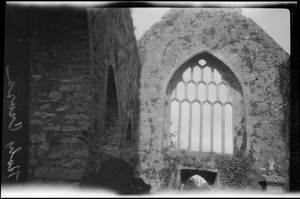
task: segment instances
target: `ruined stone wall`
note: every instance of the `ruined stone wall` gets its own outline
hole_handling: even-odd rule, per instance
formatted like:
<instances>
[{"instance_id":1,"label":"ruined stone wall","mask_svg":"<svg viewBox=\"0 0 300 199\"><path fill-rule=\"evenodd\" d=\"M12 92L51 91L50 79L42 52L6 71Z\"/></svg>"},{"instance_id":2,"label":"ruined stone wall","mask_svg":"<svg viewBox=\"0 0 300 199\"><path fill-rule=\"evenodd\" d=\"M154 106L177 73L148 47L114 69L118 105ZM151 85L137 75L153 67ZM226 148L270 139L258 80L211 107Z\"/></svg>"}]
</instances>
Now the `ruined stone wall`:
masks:
<instances>
[{"instance_id":1,"label":"ruined stone wall","mask_svg":"<svg viewBox=\"0 0 300 199\"><path fill-rule=\"evenodd\" d=\"M80 180L84 172L87 162L88 155L87 138L88 133L91 129L90 123L91 117L91 81L89 67L89 47L88 38L87 15L84 10L60 9L42 9L36 11L36 18L32 29L31 46L31 79L30 108L30 139L31 145L29 150L30 158L29 163L30 167L29 172L29 176L33 178L40 178L48 181L53 180L64 180L75 181Z\"/></svg>"},{"instance_id":2,"label":"ruined stone wall","mask_svg":"<svg viewBox=\"0 0 300 199\"><path fill-rule=\"evenodd\" d=\"M50 8L48 9L40 9L36 11L32 29L31 44L31 67L30 116L29 176L31 180L64 181L77 182L89 175L96 174L102 161L113 156L119 157L122 155L123 159L131 159L134 149L133 145L128 146L128 152L121 147L125 144L126 129L129 121L133 124L133 133L135 139L138 119L138 100L139 72L140 68L135 37L133 33L133 27L129 9L92 9ZM113 93L118 93L115 99L111 100L110 88L106 89L107 85L109 67L113 68L113 77L110 82L114 81L116 89ZM106 148L102 146L104 135L107 141ZM105 132L105 121L109 128L110 132ZM113 117L108 117L110 112L114 112ZM117 142L114 146L110 145Z\"/></svg>"},{"instance_id":3,"label":"ruined stone wall","mask_svg":"<svg viewBox=\"0 0 300 199\"><path fill-rule=\"evenodd\" d=\"M162 185L158 171L162 170L164 162L161 150L167 146L164 142L169 132L165 109L169 106L166 93L169 81L174 73L185 61L202 52L207 52L226 64L238 79L243 91L243 96L244 117L235 118L235 122L241 127L234 129L236 137L235 147L245 152L249 150L251 141L253 143L254 155L256 168L267 168L267 159L272 156L280 169L279 174L287 178L288 174L288 163L286 155L286 146L281 131L282 125L285 121L284 116L285 107L283 109L284 99L279 85L281 67L288 67L284 64L287 60L289 55L269 36L251 20L242 15L241 9L212 9L187 8L183 9L172 9L163 17L161 22L154 24L150 30L146 32L139 41L140 58L142 62L141 83L141 117L141 124L139 129L141 134L140 155L140 170L147 183L151 182L153 189L159 189ZM199 154L195 160L202 160L199 168L215 169L213 158L207 158L205 154ZM266 172L261 169L261 173Z\"/></svg>"},{"instance_id":4,"label":"ruined stone wall","mask_svg":"<svg viewBox=\"0 0 300 199\"><path fill-rule=\"evenodd\" d=\"M138 55L138 51L135 36L133 32L133 23L131 17L130 10L125 8L104 8L100 9L96 8L92 8L88 10L89 30L91 56L91 72L94 76L93 86L94 94L94 107L93 112L95 120L94 125L95 130L102 132L103 122L98 118L104 118L106 112L113 109L103 106L105 98L103 94L110 91L106 91L107 73L110 67L114 75L115 84L117 92L118 108L119 122L119 128L113 130L110 128L111 133L109 139L116 144L112 147L108 143L103 151L105 160L112 157L120 157L131 162L138 142L137 128L139 115L138 90L139 86L140 66ZM131 143L130 145L126 144L126 135L128 122L132 122L132 139L127 141ZM90 157L91 164L95 165L98 161L94 155ZM92 153L98 153L96 147L97 143L93 143L90 147L91 150L96 150ZM100 140L96 142L101 142Z\"/></svg>"}]
</instances>

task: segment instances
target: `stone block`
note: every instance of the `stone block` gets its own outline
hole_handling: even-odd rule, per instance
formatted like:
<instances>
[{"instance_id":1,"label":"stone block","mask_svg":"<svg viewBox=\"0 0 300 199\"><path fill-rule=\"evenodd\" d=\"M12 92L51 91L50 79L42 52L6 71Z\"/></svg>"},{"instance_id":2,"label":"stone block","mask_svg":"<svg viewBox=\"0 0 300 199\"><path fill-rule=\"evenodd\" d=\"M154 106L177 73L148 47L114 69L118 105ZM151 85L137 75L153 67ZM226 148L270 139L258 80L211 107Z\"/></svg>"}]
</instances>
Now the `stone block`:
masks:
<instances>
[{"instance_id":1,"label":"stone block","mask_svg":"<svg viewBox=\"0 0 300 199\"><path fill-rule=\"evenodd\" d=\"M82 177L84 173L84 169L72 169L66 168L52 167L36 167L34 170L34 176L40 178L56 179L71 180L80 180Z\"/></svg>"},{"instance_id":2,"label":"stone block","mask_svg":"<svg viewBox=\"0 0 300 199\"><path fill-rule=\"evenodd\" d=\"M78 121L78 125L81 127L89 127L90 126L90 122L88 121Z\"/></svg>"},{"instance_id":3,"label":"stone block","mask_svg":"<svg viewBox=\"0 0 300 199\"><path fill-rule=\"evenodd\" d=\"M57 146L52 146L48 154L47 158L48 160L55 159L59 159L64 158L69 151L69 148L65 145L55 145Z\"/></svg>"},{"instance_id":4,"label":"stone block","mask_svg":"<svg viewBox=\"0 0 300 199\"><path fill-rule=\"evenodd\" d=\"M43 76L39 74L34 74L33 76L32 74L32 79L34 79L36 81L40 80Z\"/></svg>"},{"instance_id":5,"label":"stone block","mask_svg":"<svg viewBox=\"0 0 300 199\"><path fill-rule=\"evenodd\" d=\"M70 153L67 155L71 158L75 158L78 159L83 158L83 159L87 158L88 154L88 152L87 148L82 146L78 146L77 148L72 150L72 153Z\"/></svg>"},{"instance_id":6,"label":"stone block","mask_svg":"<svg viewBox=\"0 0 300 199\"><path fill-rule=\"evenodd\" d=\"M38 93L38 96L43 98L44 97L45 97L49 94L46 92L42 92L44 93Z\"/></svg>"},{"instance_id":7,"label":"stone block","mask_svg":"<svg viewBox=\"0 0 300 199\"><path fill-rule=\"evenodd\" d=\"M60 131L61 130L61 126L59 125L55 125L53 126L46 126L42 128L42 130L47 131Z\"/></svg>"},{"instance_id":8,"label":"stone block","mask_svg":"<svg viewBox=\"0 0 300 199\"><path fill-rule=\"evenodd\" d=\"M66 105L64 106L63 106L59 108L56 109L57 112L62 112L67 110L70 109L70 106Z\"/></svg>"},{"instance_id":9,"label":"stone block","mask_svg":"<svg viewBox=\"0 0 300 199\"><path fill-rule=\"evenodd\" d=\"M82 114L77 114L67 115L66 114L65 119L70 120L89 120L89 116L88 116L85 114L80 113Z\"/></svg>"},{"instance_id":10,"label":"stone block","mask_svg":"<svg viewBox=\"0 0 300 199\"><path fill-rule=\"evenodd\" d=\"M50 148L50 144L48 143L43 143L38 146L37 154L36 154L39 159L43 159L45 155L49 152Z\"/></svg>"},{"instance_id":11,"label":"stone block","mask_svg":"<svg viewBox=\"0 0 300 199\"><path fill-rule=\"evenodd\" d=\"M74 144L82 141L79 141L81 140L75 137L71 137L69 138L63 138L59 140L59 143L68 144Z\"/></svg>"},{"instance_id":12,"label":"stone block","mask_svg":"<svg viewBox=\"0 0 300 199\"><path fill-rule=\"evenodd\" d=\"M72 91L76 88L75 87L74 85L64 85L60 87L59 90L59 91L63 93L68 91Z\"/></svg>"},{"instance_id":13,"label":"stone block","mask_svg":"<svg viewBox=\"0 0 300 199\"><path fill-rule=\"evenodd\" d=\"M71 159L73 160L69 160L71 161L67 163L62 166L68 168L74 168L72 169L77 168L75 169L85 168L86 164L86 161L85 161L81 159Z\"/></svg>"},{"instance_id":14,"label":"stone block","mask_svg":"<svg viewBox=\"0 0 300 199\"><path fill-rule=\"evenodd\" d=\"M77 122L74 120L68 120L64 122L66 123L64 124L71 124L73 125Z\"/></svg>"},{"instance_id":15,"label":"stone block","mask_svg":"<svg viewBox=\"0 0 300 199\"><path fill-rule=\"evenodd\" d=\"M91 101L92 97L87 95L83 97L83 100L86 101Z\"/></svg>"},{"instance_id":16,"label":"stone block","mask_svg":"<svg viewBox=\"0 0 300 199\"><path fill-rule=\"evenodd\" d=\"M44 104L40 106L40 109L43 110L50 108L50 104L48 103L46 104Z\"/></svg>"},{"instance_id":17,"label":"stone block","mask_svg":"<svg viewBox=\"0 0 300 199\"><path fill-rule=\"evenodd\" d=\"M81 131L79 132L84 131L88 131L88 127L86 126L80 126L79 128L78 126L78 131Z\"/></svg>"},{"instance_id":18,"label":"stone block","mask_svg":"<svg viewBox=\"0 0 300 199\"><path fill-rule=\"evenodd\" d=\"M44 124L44 121L42 120L36 119L34 119L30 121L31 126L32 125L36 125L40 126Z\"/></svg>"},{"instance_id":19,"label":"stone block","mask_svg":"<svg viewBox=\"0 0 300 199\"><path fill-rule=\"evenodd\" d=\"M50 98L57 100L61 98L62 98L62 94L61 93L57 91L52 91L54 92L50 92L48 96Z\"/></svg>"},{"instance_id":20,"label":"stone block","mask_svg":"<svg viewBox=\"0 0 300 199\"><path fill-rule=\"evenodd\" d=\"M77 131L77 127L75 126L64 126L62 130L64 132Z\"/></svg>"},{"instance_id":21,"label":"stone block","mask_svg":"<svg viewBox=\"0 0 300 199\"><path fill-rule=\"evenodd\" d=\"M31 142L35 142L33 143L38 142L45 142L47 141L46 137L46 133L42 132L41 130L40 132L34 133L35 134L31 133Z\"/></svg>"},{"instance_id":22,"label":"stone block","mask_svg":"<svg viewBox=\"0 0 300 199\"><path fill-rule=\"evenodd\" d=\"M69 83L73 81L72 79L59 79L60 82L65 83Z\"/></svg>"},{"instance_id":23,"label":"stone block","mask_svg":"<svg viewBox=\"0 0 300 199\"><path fill-rule=\"evenodd\" d=\"M50 118L51 117L52 118L56 116L56 115L57 114L44 112L34 111L32 115L34 117L39 117L43 119Z\"/></svg>"}]
</instances>

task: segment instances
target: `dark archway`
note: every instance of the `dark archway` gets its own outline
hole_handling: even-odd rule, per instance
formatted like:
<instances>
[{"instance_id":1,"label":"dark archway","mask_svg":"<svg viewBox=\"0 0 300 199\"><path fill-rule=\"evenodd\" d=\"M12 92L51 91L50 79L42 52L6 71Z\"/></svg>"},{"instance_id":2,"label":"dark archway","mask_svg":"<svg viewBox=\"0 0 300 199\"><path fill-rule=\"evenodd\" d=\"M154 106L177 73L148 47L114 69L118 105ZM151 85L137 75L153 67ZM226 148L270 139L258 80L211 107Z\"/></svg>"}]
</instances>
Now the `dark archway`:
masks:
<instances>
[{"instance_id":1,"label":"dark archway","mask_svg":"<svg viewBox=\"0 0 300 199\"><path fill-rule=\"evenodd\" d=\"M217 172L208 171L195 169L183 169L180 171L181 179L181 183L185 183L194 175L198 175L202 177L207 181L208 185L213 185L215 182L217 176Z\"/></svg>"},{"instance_id":2,"label":"dark archway","mask_svg":"<svg viewBox=\"0 0 300 199\"><path fill-rule=\"evenodd\" d=\"M126 141L131 141L132 139L132 131L131 122L131 118L128 122L126 136Z\"/></svg>"},{"instance_id":3,"label":"dark archway","mask_svg":"<svg viewBox=\"0 0 300 199\"><path fill-rule=\"evenodd\" d=\"M105 128L103 139L103 147L104 157L110 158L111 157L116 155L116 151L118 151L120 147L120 129L119 108L118 97L117 92L117 88L115 82L115 78L113 69L110 65L108 72L107 80L106 95L105 121L104 130Z\"/></svg>"}]
</instances>

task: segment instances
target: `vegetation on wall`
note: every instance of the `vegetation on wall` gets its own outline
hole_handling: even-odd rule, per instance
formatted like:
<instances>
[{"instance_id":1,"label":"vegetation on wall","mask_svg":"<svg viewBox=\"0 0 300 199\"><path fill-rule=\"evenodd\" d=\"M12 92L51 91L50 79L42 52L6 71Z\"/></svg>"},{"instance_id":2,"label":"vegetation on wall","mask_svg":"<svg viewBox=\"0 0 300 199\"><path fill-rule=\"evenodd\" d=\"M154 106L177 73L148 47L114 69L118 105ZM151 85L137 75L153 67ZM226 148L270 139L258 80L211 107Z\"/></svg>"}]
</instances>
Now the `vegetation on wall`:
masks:
<instances>
[{"instance_id":1,"label":"vegetation on wall","mask_svg":"<svg viewBox=\"0 0 300 199\"><path fill-rule=\"evenodd\" d=\"M179 186L176 187L178 171L178 166L188 167L193 168L198 168L202 170L217 169L219 174L220 179L221 189L226 189L241 190L246 188L252 181L252 176L256 176L256 171L253 166L255 161L253 154L253 143L251 142L250 150L248 152L246 151L247 139L247 133L243 130L239 130L239 133L242 139L240 144L238 148L236 141L235 143L233 155L225 154L220 154L212 152L206 153L192 152L188 152L184 150L174 150L171 145L167 148L162 151L164 166L159 172L159 176L162 183L162 188L172 188L176 189Z\"/></svg>"},{"instance_id":2,"label":"vegetation on wall","mask_svg":"<svg viewBox=\"0 0 300 199\"><path fill-rule=\"evenodd\" d=\"M239 190L244 189L250 184L252 180L251 178L251 174L255 173L255 171L253 167L254 161L253 155L253 151L252 146L248 154L242 153L236 153L232 156L228 155L220 155L216 160L216 168L218 169L220 178L221 185L223 189L232 189Z\"/></svg>"},{"instance_id":3,"label":"vegetation on wall","mask_svg":"<svg viewBox=\"0 0 300 199\"><path fill-rule=\"evenodd\" d=\"M162 183L161 188L162 186L162 189L168 188L170 183L171 183L172 177L175 173L177 170L177 166L179 162L178 159L171 159L170 156L164 156L164 160L166 165L165 166L164 168L159 171L159 176L160 180Z\"/></svg>"},{"instance_id":4,"label":"vegetation on wall","mask_svg":"<svg viewBox=\"0 0 300 199\"><path fill-rule=\"evenodd\" d=\"M234 145L234 150L233 155L218 155L216 159L216 167L218 170L220 178L221 186L222 189L228 189L241 190L246 188L252 181L251 176L256 175L256 171L253 166L255 161L253 154L254 150L253 149L253 142L251 142L250 149L248 153L246 152L247 140L247 134L245 130L240 129L238 132L242 137L242 142L240 146ZM236 137L235 138L235 144L236 142Z\"/></svg>"},{"instance_id":5,"label":"vegetation on wall","mask_svg":"<svg viewBox=\"0 0 300 199\"><path fill-rule=\"evenodd\" d=\"M277 66L279 72L277 77L275 81L275 84L279 86L283 101L281 108L283 110L283 114L284 118L281 122L281 130L280 128L281 136L282 138L285 143L286 151L286 156L284 164L286 165L284 170L278 170L278 167L276 167L278 173L281 175L285 176L285 177L289 182L289 176L287 172L289 169L290 153L289 155L290 149L290 124L291 126L290 119L290 113L291 99L291 95L290 68L290 58L289 58L286 63L281 64ZM286 183L285 190L289 190L289 183Z\"/></svg>"},{"instance_id":6,"label":"vegetation on wall","mask_svg":"<svg viewBox=\"0 0 300 199\"><path fill-rule=\"evenodd\" d=\"M281 131L280 131L284 141L286 143L287 151L289 151L289 130L290 120L289 116L290 104L290 85L291 87L290 78L290 72L289 68L290 64L290 59L288 59L288 61L278 66L278 70L279 70L278 76L276 80L276 84L278 85L280 89L280 93L282 94L283 98L283 103L281 108L282 108L284 115L284 121L282 121L282 127Z\"/></svg>"},{"instance_id":7,"label":"vegetation on wall","mask_svg":"<svg viewBox=\"0 0 300 199\"><path fill-rule=\"evenodd\" d=\"M183 150L171 150L167 148L165 148L162 152L164 167L160 170L159 175L160 179L162 183L162 188L178 188L177 185L178 166L181 165L181 166L195 168L210 169L213 164L212 162L213 160L212 156L216 155L214 154L216 153L209 153L205 154L196 152L192 153L188 153L187 151Z\"/></svg>"}]
</instances>

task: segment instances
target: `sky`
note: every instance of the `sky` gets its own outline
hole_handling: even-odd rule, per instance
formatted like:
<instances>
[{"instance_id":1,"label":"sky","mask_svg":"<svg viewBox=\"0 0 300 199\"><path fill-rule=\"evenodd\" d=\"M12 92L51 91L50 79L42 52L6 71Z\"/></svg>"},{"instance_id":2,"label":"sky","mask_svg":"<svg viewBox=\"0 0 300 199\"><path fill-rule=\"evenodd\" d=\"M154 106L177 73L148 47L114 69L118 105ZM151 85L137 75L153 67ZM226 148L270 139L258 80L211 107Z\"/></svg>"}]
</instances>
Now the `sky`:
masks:
<instances>
[{"instance_id":1,"label":"sky","mask_svg":"<svg viewBox=\"0 0 300 199\"><path fill-rule=\"evenodd\" d=\"M288 9L268 8L269 9L263 8L242 8L242 14L250 18L255 22L275 40L286 52L290 54L290 13ZM169 8L160 8L133 8L132 16L135 28L135 33L138 40L146 31L150 29L153 24L160 21L163 15L171 9Z\"/></svg>"},{"instance_id":2,"label":"sky","mask_svg":"<svg viewBox=\"0 0 300 199\"><path fill-rule=\"evenodd\" d=\"M288 9L276 9L272 8L267 9L259 8L243 8L243 14L248 17L252 19L274 39L286 52L290 54L290 14ZM153 24L160 21L162 17L170 8L165 7L172 2L159 2L155 4L158 7L146 8L133 8L132 16L135 28L136 39L139 39L146 31L150 29ZM187 1L183 2L178 1L180 2L174 3L177 6L182 5L186 6L190 5L191 7L195 6L208 5L231 6L236 7L245 7L255 5L255 6L262 5L275 5L281 2L255 2L257 3L249 2L191 2ZM9 4L26 5L44 6L55 5L60 6L64 5L73 6L101 6L111 5L113 3L119 3L110 1L102 2L67 2L61 1L63 2L9 2ZM297 3L295 2L283 2L286 4ZM163 8L159 8L160 5L166 6ZM149 3L154 3L152 2L146 2Z\"/></svg>"}]
</instances>

